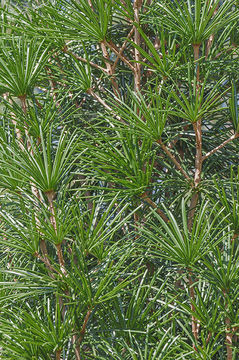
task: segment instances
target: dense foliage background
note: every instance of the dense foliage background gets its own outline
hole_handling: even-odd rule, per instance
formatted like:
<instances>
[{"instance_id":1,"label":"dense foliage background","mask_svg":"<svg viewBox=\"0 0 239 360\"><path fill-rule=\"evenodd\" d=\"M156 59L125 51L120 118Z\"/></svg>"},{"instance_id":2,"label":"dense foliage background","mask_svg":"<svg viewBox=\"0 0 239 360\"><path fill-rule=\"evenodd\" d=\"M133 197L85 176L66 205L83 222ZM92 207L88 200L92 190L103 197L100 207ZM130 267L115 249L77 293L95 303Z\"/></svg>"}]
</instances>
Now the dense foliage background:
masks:
<instances>
[{"instance_id":1,"label":"dense foliage background","mask_svg":"<svg viewBox=\"0 0 239 360\"><path fill-rule=\"evenodd\" d=\"M238 159L239 141L238 96L239 80L238 43L239 3L235 0L134 0L40 0L36 1L1 1L0 87L0 194L1 198L0 217L0 333L1 359L42 360L106 359L165 360L175 359L236 360L239 356L239 199L239 172Z\"/></svg>"}]
</instances>

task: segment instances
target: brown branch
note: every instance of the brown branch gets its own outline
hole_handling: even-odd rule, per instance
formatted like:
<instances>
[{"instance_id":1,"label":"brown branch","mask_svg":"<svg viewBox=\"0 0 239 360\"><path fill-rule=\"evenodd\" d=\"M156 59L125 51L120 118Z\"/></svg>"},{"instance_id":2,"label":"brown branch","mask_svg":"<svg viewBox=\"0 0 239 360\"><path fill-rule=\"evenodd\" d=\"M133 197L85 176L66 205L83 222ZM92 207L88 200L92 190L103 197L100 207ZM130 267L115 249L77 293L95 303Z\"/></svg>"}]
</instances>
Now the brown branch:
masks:
<instances>
[{"instance_id":1,"label":"brown branch","mask_svg":"<svg viewBox=\"0 0 239 360\"><path fill-rule=\"evenodd\" d=\"M238 138L239 137L239 133L236 133L234 134L229 138L222 143L218 146L212 150L207 153L207 154L202 157L202 161L203 161L213 154L215 153L226 145L230 142Z\"/></svg>"},{"instance_id":2,"label":"brown branch","mask_svg":"<svg viewBox=\"0 0 239 360\"><path fill-rule=\"evenodd\" d=\"M83 340L85 335L86 329L87 324L90 316L92 312L92 309L89 309L84 319L83 325L81 330L80 332L80 336L78 341L80 345Z\"/></svg>"},{"instance_id":3,"label":"brown branch","mask_svg":"<svg viewBox=\"0 0 239 360\"><path fill-rule=\"evenodd\" d=\"M232 243L239 237L239 233L234 233L233 238L232 236L231 243Z\"/></svg>"},{"instance_id":4,"label":"brown branch","mask_svg":"<svg viewBox=\"0 0 239 360\"><path fill-rule=\"evenodd\" d=\"M65 263L62 251L61 244L61 243L57 244L56 243L57 254L60 267L62 273L66 276L67 274L65 267Z\"/></svg>"},{"instance_id":5,"label":"brown branch","mask_svg":"<svg viewBox=\"0 0 239 360\"><path fill-rule=\"evenodd\" d=\"M48 255L48 251L46 245L45 240L41 239L40 242L40 248L42 255L42 257L37 251L34 255L46 265L48 272L49 276L53 279L54 279L54 272L58 272L51 266ZM25 127L25 132L27 139L27 149L33 158L34 155L33 150L30 143L30 136L28 131L26 121L24 125ZM27 112L27 109L26 96L19 96L19 97L24 115L26 116ZM34 183L31 182L31 190L33 195L41 202L41 199L39 191L36 187ZM25 147L23 146L23 142L21 133L19 129L17 129L16 134L19 141L19 146L22 151L25 151ZM35 220L40 230L40 223L39 219L36 214L35 216Z\"/></svg>"},{"instance_id":6,"label":"brown branch","mask_svg":"<svg viewBox=\"0 0 239 360\"><path fill-rule=\"evenodd\" d=\"M211 338L212 334L209 330L208 335L206 340L206 344L207 346Z\"/></svg>"},{"instance_id":7,"label":"brown branch","mask_svg":"<svg viewBox=\"0 0 239 360\"><path fill-rule=\"evenodd\" d=\"M207 61L208 56L212 46L215 36L216 35L212 34L209 37L209 39L207 41L205 54L205 58ZM218 10L218 4L214 12L212 17L215 16Z\"/></svg>"},{"instance_id":8,"label":"brown branch","mask_svg":"<svg viewBox=\"0 0 239 360\"><path fill-rule=\"evenodd\" d=\"M110 61L110 57L106 47L105 41L102 41L100 45L101 45L102 52L105 59L105 64L107 68L107 71L110 76L110 78L112 85L113 91L116 97L120 97L120 92L118 84L115 78L114 71L112 65L109 61Z\"/></svg>"},{"instance_id":9,"label":"brown branch","mask_svg":"<svg viewBox=\"0 0 239 360\"><path fill-rule=\"evenodd\" d=\"M54 229L56 234L57 234L57 226L56 222L55 213L53 202L54 199L56 195L54 191L52 190L48 191L46 193L48 200L49 204L49 208L51 215L50 220Z\"/></svg>"},{"instance_id":10,"label":"brown branch","mask_svg":"<svg viewBox=\"0 0 239 360\"><path fill-rule=\"evenodd\" d=\"M122 55L127 45L128 41L132 36L134 32L134 27L132 27L132 28L128 35L127 34L127 38L123 43L120 49L119 50L119 54ZM118 54L112 66L112 70L115 71L115 69L120 58Z\"/></svg>"},{"instance_id":11,"label":"brown branch","mask_svg":"<svg viewBox=\"0 0 239 360\"><path fill-rule=\"evenodd\" d=\"M94 97L97 101L105 107L108 111L113 112L113 109L98 95L94 92L92 88L89 88L87 91L87 93Z\"/></svg>"},{"instance_id":12,"label":"brown branch","mask_svg":"<svg viewBox=\"0 0 239 360\"><path fill-rule=\"evenodd\" d=\"M179 134L178 133L177 137L168 144L168 148L172 149L173 147L174 146L175 146L182 136L185 136L185 134L183 133ZM188 124L183 127L183 131L186 132L188 129L189 125Z\"/></svg>"},{"instance_id":13,"label":"brown branch","mask_svg":"<svg viewBox=\"0 0 239 360\"><path fill-rule=\"evenodd\" d=\"M77 336L75 335L72 336L73 345L75 345L75 352L76 360L81 360L80 353L80 348L78 344L77 343Z\"/></svg>"},{"instance_id":14,"label":"brown branch","mask_svg":"<svg viewBox=\"0 0 239 360\"><path fill-rule=\"evenodd\" d=\"M130 62L124 55L119 52L120 51L112 41L109 42L105 41L105 44L121 59L134 73L134 67Z\"/></svg>"},{"instance_id":15,"label":"brown branch","mask_svg":"<svg viewBox=\"0 0 239 360\"><path fill-rule=\"evenodd\" d=\"M232 44L229 48L222 51L215 56L215 59L219 58L219 57L225 53L228 53L236 49L237 49L237 45L236 44Z\"/></svg>"},{"instance_id":16,"label":"brown branch","mask_svg":"<svg viewBox=\"0 0 239 360\"><path fill-rule=\"evenodd\" d=\"M231 330L231 322L229 317L228 316L225 320L226 328L226 342L227 356L227 360L232 360L233 358L232 344L233 340L233 335L234 335L232 331Z\"/></svg>"},{"instance_id":17,"label":"brown branch","mask_svg":"<svg viewBox=\"0 0 239 360\"><path fill-rule=\"evenodd\" d=\"M172 161L175 165L176 167L186 179L187 181L191 181L190 177L189 177L183 169L179 162L176 159L174 155L170 152L166 146L162 141L161 139L157 141L158 145L159 143L161 147Z\"/></svg>"},{"instance_id":18,"label":"brown branch","mask_svg":"<svg viewBox=\"0 0 239 360\"><path fill-rule=\"evenodd\" d=\"M46 259L48 258L42 256L36 251L34 254L35 257L44 263L49 271L49 275L53 280L55 277L53 273L56 272L57 272L57 270L53 268L54 267L50 264L49 259Z\"/></svg>"},{"instance_id":19,"label":"brown branch","mask_svg":"<svg viewBox=\"0 0 239 360\"><path fill-rule=\"evenodd\" d=\"M89 61L86 59L68 50L66 46L65 47L63 50L64 52L65 53L72 56L76 59L82 62L87 63L88 63L93 67L107 74L108 74L108 69L106 69L97 64L96 64L91 61Z\"/></svg>"},{"instance_id":20,"label":"brown branch","mask_svg":"<svg viewBox=\"0 0 239 360\"><path fill-rule=\"evenodd\" d=\"M147 203L153 208L157 210L156 211L160 216L166 223L170 221L169 220L162 210L159 209L156 203L153 202L148 196L146 192L141 195L140 196L141 199Z\"/></svg>"},{"instance_id":21,"label":"brown branch","mask_svg":"<svg viewBox=\"0 0 239 360\"><path fill-rule=\"evenodd\" d=\"M195 123L193 125L194 130L196 137L196 149L195 168L195 172L194 181L195 189L199 184L201 179L202 163L202 134L201 123L201 119L200 119Z\"/></svg>"},{"instance_id":22,"label":"brown branch","mask_svg":"<svg viewBox=\"0 0 239 360\"><path fill-rule=\"evenodd\" d=\"M88 0L88 3L92 11L94 12L94 8L92 3L91 0Z\"/></svg>"},{"instance_id":23,"label":"brown branch","mask_svg":"<svg viewBox=\"0 0 239 360\"><path fill-rule=\"evenodd\" d=\"M227 360L231 360L233 359L233 355L232 346L234 333L232 328L231 325L231 321L229 317L227 316L226 316L225 320L226 330L225 328L226 334L226 342L227 356ZM226 290L223 290L223 294L226 301L226 299ZM228 303L226 302L225 308L227 311L228 305Z\"/></svg>"},{"instance_id":24,"label":"brown branch","mask_svg":"<svg viewBox=\"0 0 239 360\"><path fill-rule=\"evenodd\" d=\"M92 88L89 88L87 91L87 93L94 97L97 101L101 104L109 111L114 114L115 118L121 122L125 124L125 122L120 116L116 115L115 111L98 95L94 92ZM112 127L115 127L113 126L115 125L111 124Z\"/></svg>"},{"instance_id":25,"label":"brown branch","mask_svg":"<svg viewBox=\"0 0 239 360\"><path fill-rule=\"evenodd\" d=\"M135 91L140 91L141 87L141 64L139 63L140 59L140 54L139 50L135 47L135 51L134 49L135 54L135 58L134 75L134 87ZM134 9L134 20L139 26L139 12L142 5L142 0L135 0L134 3L133 7ZM140 34L137 27L135 25L134 28L134 41L137 46L140 46Z\"/></svg>"}]
</instances>

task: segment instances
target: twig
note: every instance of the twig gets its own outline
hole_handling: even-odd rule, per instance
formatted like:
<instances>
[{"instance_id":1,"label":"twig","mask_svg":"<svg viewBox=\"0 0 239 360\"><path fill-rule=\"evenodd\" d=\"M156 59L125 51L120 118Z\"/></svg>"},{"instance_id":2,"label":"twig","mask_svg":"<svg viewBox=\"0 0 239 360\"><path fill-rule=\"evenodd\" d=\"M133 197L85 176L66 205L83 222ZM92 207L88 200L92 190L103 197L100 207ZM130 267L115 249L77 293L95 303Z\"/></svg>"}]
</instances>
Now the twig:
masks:
<instances>
[{"instance_id":1,"label":"twig","mask_svg":"<svg viewBox=\"0 0 239 360\"><path fill-rule=\"evenodd\" d=\"M157 141L158 145L159 143L160 145L165 152L175 165L177 168L186 179L187 181L191 181L190 177L189 177L183 169L179 162L176 159L174 155L170 152L166 146L162 141L161 139Z\"/></svg>"},{"instance_id":2,"label":"twig","mask_svg":"<svg viewBox=\"0 0 239 360\"><path fill-rule=\"evenodd\" d=\"M239 137L239 133L236 133L234 134L229 138L222 143L218 146L212 150L202 157L202 161L203 161L213 154L215 153L226 145L230 142Z\"/></svg>"},{"instance_id":3,"label":"twig","mask_svg":"<svg viewBox=\"0 0 239 360\"><path fill-rule=\"evenodd\" d=\"M111 50L115 52L115 54L130 68L134 73L134 67L126 57L122 54L120 54L119 50L115 45L112 41L109 42L105 41L105 43Z\"/></svg>"},{"instance_id":4,"label":"twig","mask_svg":"<svg viewBox=\"0 0 239 360\"><path fill-rule=\"evenodd\" d=\"M132 28L128 35L127 34L127 38L123 43L120 49L119 50L119 54L122 55L127 45L128 41L132 36L134 32L134 27L132 27ZM120 58L118 54L112 66L112 70L115 71L115 69Z\"/></svg>"},{"instance_id":5,"label":"twig","mask_svg":"<svg viewBox=\"0 0 239 360\"><path fill-rule=\"evenodd\" d=\"M84 319L84 320L81 331L80 332L80 336L78 341L79 343L80 344L84 338L86 330L86 327L90 316L92 312L92 309L89 309Z\"/></svg>"},{"instance_id":6,"label":"twig","mask_svg":"<svg viewBox=\"0 0 239 360\"><path fill-rule=\"evenodd\" d=\"M49 261L50 260L45 258L47 257L43 257L36 251L34 254L35 257L44 263L49 271L49 276L53 279L55 278L53 272L57 272L57 270L55 270L52 266Z\"/></svg>"},{"instance_id":7,"label":"twig","mask_svg":"<svg viewBox=\"0 0 239 360\"><path fill-rule=\"evenodd\" d=\"M215 36L215 34L212 34L209 36L209 40L208 38L206 45L205 58L207 61L208 56L212 46ZM217 5L215 10L214 11L213 16L215 16L218 10L218 5Z\"/></svg>"},{"instance_id":8,"label":"twig","mask_svg":"<svg viewBox=\"0 0 239 360\"><path fill-rule=\"evenodd\" d=\"M165 222L169 222L169 220L162 210L159 209L156 203L153 202L148 196L146 192L141 195L140 196L141 199L149 204L149 205L155 209L156 209L156 211Z\"/></svg>"},{"instance_id":9,"label":"twig","mask_svg":"<svg viewBox=\"0 0 239 360\"><path fill-rule=\"evenodd\" d=\"M87 91L87 93L94 97L97 101L105 107L108 111L113 112L113 109L98 95L94 92L92 88L89 88Z\"/></svg>"},{"instance_id":10,"label":"twig","mask_svg":"<svg viewBox=\"0 0 239 360\"><path fill-rule=\"evenodd\" d=\"M67 54L72 56L76 59L82 62L87 63L88 63L93 67L107 74L108 74L108 70L102 67L97 64L96 64L91 61L89 61L83 57L80 56L68 50L66 46L63 50L65 54L66 52Z\"/></svg>"}]
</instances>

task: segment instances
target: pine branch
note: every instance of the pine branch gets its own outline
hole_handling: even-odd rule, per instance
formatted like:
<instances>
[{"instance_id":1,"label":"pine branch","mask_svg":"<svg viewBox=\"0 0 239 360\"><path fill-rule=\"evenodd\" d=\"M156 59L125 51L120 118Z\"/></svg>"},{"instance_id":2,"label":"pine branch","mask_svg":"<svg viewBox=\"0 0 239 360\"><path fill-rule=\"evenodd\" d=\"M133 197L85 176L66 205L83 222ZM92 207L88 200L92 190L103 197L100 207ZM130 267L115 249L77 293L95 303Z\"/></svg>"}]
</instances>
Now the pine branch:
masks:
<instances>
[{"instance_id":1,"label":"pine branch","mask_svg":"<svg viewBox=\"0 0 239 360\"><path fill-rule=\"evenodd\" d=\"M161 147L168 156L172 161L175 165L176 167L181 173L185 178L186 180L190 182L191 180L189 176L187 174L183 169L179 162L176 159L174 155L173 155L162 141L161 139L157 141L158 145L159 143Z\"/></svg>"}]
</instances>

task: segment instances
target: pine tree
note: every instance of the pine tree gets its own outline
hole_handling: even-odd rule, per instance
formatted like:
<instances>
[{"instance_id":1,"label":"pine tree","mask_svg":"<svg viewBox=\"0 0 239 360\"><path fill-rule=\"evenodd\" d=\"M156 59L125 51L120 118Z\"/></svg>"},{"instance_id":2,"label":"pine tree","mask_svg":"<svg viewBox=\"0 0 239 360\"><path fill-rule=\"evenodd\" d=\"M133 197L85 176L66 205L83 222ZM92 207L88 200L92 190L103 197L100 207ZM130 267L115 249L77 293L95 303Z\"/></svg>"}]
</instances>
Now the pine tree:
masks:
<instances>
[{"instance_id":1,"label":"pine tree","mask_svg":"<svg viewBox=\"0 0 239 360\"><path fill-rule=\"evenodd\" d=\"M0 333L1 359L41 360L120 359L132 360L221 359L236 360L238 356L239 274L239 178L238 154L239 146L238 87L238 29L239 13L237 0L155 0L39 0L35 1L1 1L0 85L0 193L1 197L0 212Z\"/></svg>"}]
</instances>

